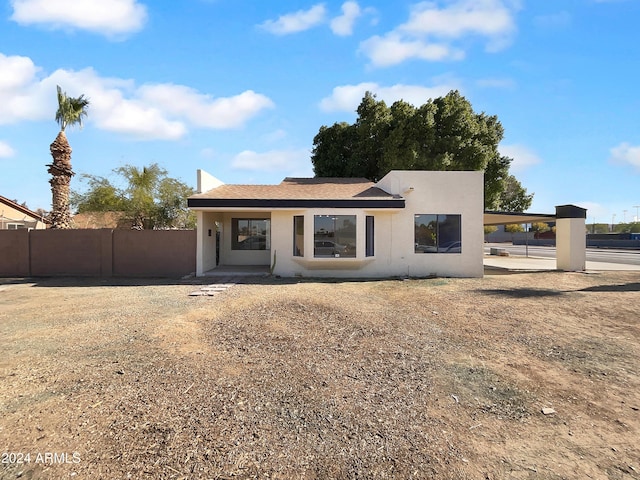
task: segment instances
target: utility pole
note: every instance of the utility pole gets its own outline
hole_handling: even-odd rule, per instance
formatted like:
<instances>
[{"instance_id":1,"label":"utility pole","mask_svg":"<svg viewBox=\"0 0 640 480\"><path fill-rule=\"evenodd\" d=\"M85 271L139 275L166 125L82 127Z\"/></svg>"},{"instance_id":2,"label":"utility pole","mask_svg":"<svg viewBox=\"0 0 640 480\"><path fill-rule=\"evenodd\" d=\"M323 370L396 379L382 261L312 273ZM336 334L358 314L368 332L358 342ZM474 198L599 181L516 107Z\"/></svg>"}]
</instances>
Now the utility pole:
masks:
<instances>
[{"instance_id":1,"label":"utility pole","mask_svg":"<svg viewBox=\"0 0 640 480\"><path fill-rule=\"evenodd\" d=\"M626 223L626 216L627 210L625 210L627 209L623 210L623 223Z\"/></svg>"},{"instance_id":2,"label":"utility pole","mask_svg":"<svg viewBox=\"0 0 640 480\"><path fill-rule=\"evenodd\" d=\"M637 205L632 207L636 209L636 213L635 222L640 222L640 217L639 213L640 205Z\"/></svg>"},{"instance_id":3,"label":"utility pole","mask_svg":"<svg viewBox=\"0 0 640 480\"><path fill-rule=\"evenodd\" d=\"M615 213L613 214L612 215L611 231L613 234L614 230L614 227L616 214Z\"/></svg>"}]
</instances>

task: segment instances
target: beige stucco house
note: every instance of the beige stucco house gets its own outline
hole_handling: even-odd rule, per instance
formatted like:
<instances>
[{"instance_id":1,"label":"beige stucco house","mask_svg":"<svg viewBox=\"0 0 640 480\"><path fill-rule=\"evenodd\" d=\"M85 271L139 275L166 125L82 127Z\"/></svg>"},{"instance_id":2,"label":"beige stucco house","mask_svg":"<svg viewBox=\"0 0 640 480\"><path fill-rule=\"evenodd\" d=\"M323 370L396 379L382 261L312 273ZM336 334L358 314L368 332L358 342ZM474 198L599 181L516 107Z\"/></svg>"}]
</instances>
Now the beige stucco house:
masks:
<instances>
[{"instance_id":1,"label":"beige stucco house","mask_svg":"<svg viewBox=\"0 0 640 480\"><path fill-rule=\"evenodd\" d=\"M478 277L483 276L483 171L392 171L376 183L356 178L286 178L278 185L227 185L203 171L198 171L198 193L188 199L188 206L197 212L197 275L201 276L221 266L263 266L279 276L348 277L371 278L397 276L423 277L427 276Z\"/></svg>"},{"instance_id":2,"label":"beige stucco house","mask_svg":"<svg viewBox=\"0 0 640 480\"><path fill-rule=\"evenodd\" d=\"M0 230L35 229L46 229L46 224L42 216L19 204L0 195Z\"/></svg>"}]
</instances>

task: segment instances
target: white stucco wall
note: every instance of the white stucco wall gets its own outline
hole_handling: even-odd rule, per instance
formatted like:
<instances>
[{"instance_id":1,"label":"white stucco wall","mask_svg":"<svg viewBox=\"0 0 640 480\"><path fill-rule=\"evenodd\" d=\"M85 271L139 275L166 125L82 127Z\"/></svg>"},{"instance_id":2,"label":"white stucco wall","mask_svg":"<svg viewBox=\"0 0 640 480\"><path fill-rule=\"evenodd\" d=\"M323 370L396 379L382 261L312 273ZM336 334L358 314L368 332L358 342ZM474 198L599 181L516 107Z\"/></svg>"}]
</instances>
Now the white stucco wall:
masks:
<instances>
[{"instance_id":1,"label":"white stucco wall","mask_svg":"<svg viewBox=\"0 0 640 480\"><path fill-rule=\"evenodd\" d=\"M387 192L403 196L406 200L405 209L310 209L302 211L273 211L272 216L272 249L277 250L277 262L273 273L284 276L351 277L430 276L482 277L483 271L483 172L399 172L395 171L386 176L378 185ZM414 253L414 218L415 214L460 214L462 221L462 253ZM314 226L314 215L357 215L357 239L356 258L313 258ZM305 258L293 256L293 215L305 215ZM375 256L365 257L365 218L368 214L375 217Z\"/></svg>"},{"instance_id":2,"label":"white stucco wall","mask_svg":"<svg viewBox=\"0 0 640 480\"><path fill-rule=\"evenodd\" d=\"M482 277L483 271L483 172L445 172L393 171L379 182L378 186L389 193L402 196L405 200L405 209L342 209L255 210L248 212L198 212L198 274L215 267L215 237L207 237L207 230L218 220L222 227L220 254L220 265L271 265L276 254L275 274L286 277L300 276L319 277L362 277L369 278L395 276L425 276ZM462 253L415 253L414 218L415 214L442 214L461 215ZM314 258L314 215L356 215L356 258ZM231 249L231 218L266 218L271 218L271 249L266 251L235 251ZM304 215L304 257L293 257L293 218L297 215ZM365 233L366 229L365 219L369 214L375 217L374 237L375 253L374 257L366 257Z\"/></svg>"},{"instance_id":3,"label":"white stucco wall","mask_svg":"<svg viewBox=\"0 0 640 480\"><path fill-rule=\"evenodd\" d=\"M450 172L430 171L393 171L378 182L378 186L389 193L401 195L405 198L405 209L392 219L392 228L396 235L391 239L396 245L390 251L392 267L394 271L403 270L397 273L413 276L425 276L429 275L448 276L481 277L484 271L483 264L483 223L484 199L483 172L477 171ZM452 254L414 253L414 218L415 214L461 214L462 250L460 254Z\"/></svg>"}]
</instances>

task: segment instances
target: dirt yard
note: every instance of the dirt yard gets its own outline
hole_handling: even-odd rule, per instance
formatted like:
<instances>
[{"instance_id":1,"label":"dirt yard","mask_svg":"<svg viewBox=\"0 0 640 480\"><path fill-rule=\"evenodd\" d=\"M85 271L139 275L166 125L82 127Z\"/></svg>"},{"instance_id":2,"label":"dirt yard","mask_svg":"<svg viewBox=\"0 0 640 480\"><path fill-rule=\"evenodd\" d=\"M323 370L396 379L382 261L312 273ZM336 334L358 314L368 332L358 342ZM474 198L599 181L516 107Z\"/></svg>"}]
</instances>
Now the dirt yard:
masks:
<instances>
[{"instance_id":1,"label":"dirt yard","mask_svg":"<svg viewBox=\"0 0 640 480\"><path fill-rule=\"evenodd\" d=\"M348 282L265 280L235 286L212 297L189 297L200 286L165 281L108 283L97 280L0 281L0 479L32 479L85 478L89 479L366 478L507 479L640 479L640 275L636 273L542 273L500 274L488 271L484 279L443 279Z\"/></svg>"}]
</instances>

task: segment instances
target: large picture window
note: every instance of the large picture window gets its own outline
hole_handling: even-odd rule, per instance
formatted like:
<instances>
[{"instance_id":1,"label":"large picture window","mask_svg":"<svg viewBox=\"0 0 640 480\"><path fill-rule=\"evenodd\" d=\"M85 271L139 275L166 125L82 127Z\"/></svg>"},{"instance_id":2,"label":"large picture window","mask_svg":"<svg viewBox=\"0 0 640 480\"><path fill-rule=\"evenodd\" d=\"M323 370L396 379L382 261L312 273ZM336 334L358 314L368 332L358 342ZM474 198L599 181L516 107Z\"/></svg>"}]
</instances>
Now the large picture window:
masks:
<instances>
[{"instance_id":1,"label":"large picture window","mask_svg":"<svg viewBox=\"0 0 640 480\"><path fill-rule=\"evenodd\" d=\"M425 214L415 215L415 253L461 253L461 215Z\"/></svg>"},{"instance_id":2,"label":"large picture window","mask_svg":"<svg viewBox=\"0 0 640 480\"><path fill-rule=\"evenodd\" d=\"M314 257L318 258L343 257L352 258L356 257L356 215L314 215Z\"/></svg>"},{"instance_id":3,"label":"large picture window","mask_svg":"<svg viewBox=\"0 0 640 480\"><path fill-rule=\"evenodd\" d=\"M232 218L232 250L270 250L270 219Z\"/></svg>"}]
</instances>

